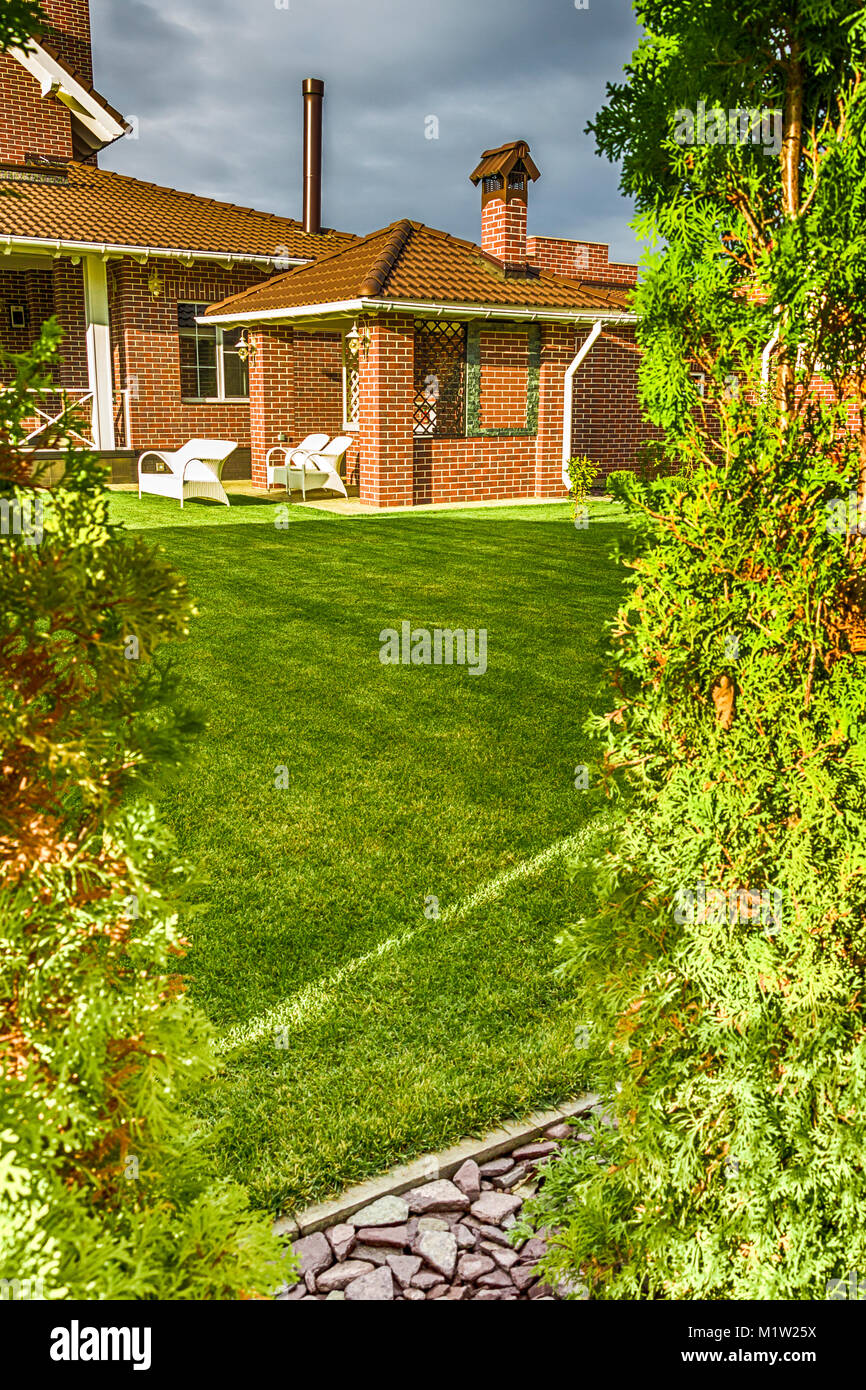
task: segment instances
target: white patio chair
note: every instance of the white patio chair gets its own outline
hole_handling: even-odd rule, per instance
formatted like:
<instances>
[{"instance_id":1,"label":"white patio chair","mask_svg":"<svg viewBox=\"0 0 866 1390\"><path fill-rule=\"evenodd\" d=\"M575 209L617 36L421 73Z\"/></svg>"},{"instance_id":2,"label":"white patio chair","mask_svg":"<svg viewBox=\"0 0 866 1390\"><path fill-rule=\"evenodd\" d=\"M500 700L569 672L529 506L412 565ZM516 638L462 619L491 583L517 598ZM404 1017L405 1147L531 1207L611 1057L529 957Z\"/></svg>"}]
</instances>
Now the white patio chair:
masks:
<instances>
[{"instance_id":1,"label":"white patio chair","mask_svg":"<svg viewBox=\"0 0 866 1390\"><path fill-rule=\"evenodd\" d=\"M185 499L192 497L210 498L229 506L229 501L221 482L221 473L226 460L237 448L236 442L193 438L178 451L147 451L138 459L138 499L144 493L178 499L182 509ZM160 470L144 471L144 460L159 460L163 466Z\"/></svg>"},{"instance_id":2,"label":"white patio chair","mask_svg":"<svg viewBox=\"0 0 866 1390\"><path fill-rule=\"evenodd\" d=\"M289 444L278 444L269 451L266 458L267 480L268 488L276 483L284 483L288 492L288 485L286 475L286 468L290 459L297 455L305 455L323 449L332 437L328 434L319 433L306 436L297 447ZM280 454L284 457L282 464L272 465L271 461L273 457Z\"/></svg>"},{"instance_id":3,"label":"white patio chair","mask_svg":"<svg viewBox=\"0 0 866 1390\"><path fill-rule=\"evenodd\" d=\"M305 498L306 486L335 490L347 498L345 484L338 471L353 440L353 436L337 436L323 449L301 455L293 454L288 469L287 490L300 488Z\"/></svg>"}]
</instances>

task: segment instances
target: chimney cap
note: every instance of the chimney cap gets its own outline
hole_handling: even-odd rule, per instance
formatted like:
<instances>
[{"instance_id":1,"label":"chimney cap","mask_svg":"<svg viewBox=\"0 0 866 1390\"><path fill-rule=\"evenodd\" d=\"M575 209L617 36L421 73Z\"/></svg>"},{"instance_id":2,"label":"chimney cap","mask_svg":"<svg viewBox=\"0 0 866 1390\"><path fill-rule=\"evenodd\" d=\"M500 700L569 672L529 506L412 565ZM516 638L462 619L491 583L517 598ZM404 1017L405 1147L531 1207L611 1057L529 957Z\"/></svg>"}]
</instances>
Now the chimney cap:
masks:
<instances>
[{"instance_id":1,"label":"chimney cap","mask_svg":"<svg viewBox=\"0 0 866 1390\"><path fill-rule=\"evenodd\" d=\"M323 80L315 78L307 78L303 80L302 87L304 95L324 95L325 85Z\"/></svg>"},{"instance_id":2,"label":"chimney cap","mask_svg":"<svg viewBox=\"0 0 866 1390\"><path fill-rule=\"evenodd\" d=\"M530 147L526 141L519 140L506 143L499 147L484 151L479 164L470 176L471 181L476 185L484 178L496 175L508 176L518 163L522 164L530 180L534 181L540 178L540 172L530 156Z\"/></svg>"}]
</instances>

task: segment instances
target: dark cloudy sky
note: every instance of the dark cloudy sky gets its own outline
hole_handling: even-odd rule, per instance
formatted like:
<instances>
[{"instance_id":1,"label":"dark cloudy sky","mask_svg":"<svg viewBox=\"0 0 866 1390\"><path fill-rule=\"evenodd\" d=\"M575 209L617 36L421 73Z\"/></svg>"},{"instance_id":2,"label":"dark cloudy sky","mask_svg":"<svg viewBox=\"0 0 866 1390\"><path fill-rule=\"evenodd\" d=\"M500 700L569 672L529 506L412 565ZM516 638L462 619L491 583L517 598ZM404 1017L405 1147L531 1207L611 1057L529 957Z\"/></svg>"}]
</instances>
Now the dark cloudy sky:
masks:
<instances>
[{"instance_id":1,"label":"dark cloudy sky","mask_svg":"<svg viewBox=\"0 0 866 1390\"><path fill-rule=\"evenodd\" d=\"M362 234L406 216L474 240L480 236L480 198L467 178L484 148L526 138L543 176L530 192L530 232L610 243L612 259L637 259L630 204L618 194L619 171L598 157L584 127L603 101L606 81L616 81L638 38L629 0L588 0L588 9L577 9L573 0L91 0L96 87L128 117L138 118L138 140L126 139L102 156L102 166L211 197L299 217L301 205L301 80L308 75L326 80L323 222ZM439 139L424 136L436 116Z\"/></svg>"}]
</instances>

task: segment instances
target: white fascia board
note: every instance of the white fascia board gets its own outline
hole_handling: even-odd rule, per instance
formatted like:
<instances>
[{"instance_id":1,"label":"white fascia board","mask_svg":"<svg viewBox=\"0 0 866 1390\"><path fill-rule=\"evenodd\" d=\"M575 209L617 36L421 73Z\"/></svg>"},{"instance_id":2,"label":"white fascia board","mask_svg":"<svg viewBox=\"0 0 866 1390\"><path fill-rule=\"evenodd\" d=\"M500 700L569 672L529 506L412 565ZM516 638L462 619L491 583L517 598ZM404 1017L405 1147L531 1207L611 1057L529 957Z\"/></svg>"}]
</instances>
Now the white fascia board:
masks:
<instances>
[{"instance_id":1,"label":"white fascia board","mask_svg":"<svg viewBox=\"0 0 866 1390\"><path fill-rule=\"evenodd\" d=\"M272 255L264 256L227 252L215 252L198 250L53 239L34 238L0 233L0 267L3 254L9 254L14 250L41 251L51 256L94 254L108 257L129 256L139 259L145 258L251 264L274 267L277 262L281 266L311 264L308 259Z\"/></svg>"},{"instance_id":2,"label":"white fascia board","mask_svg":"<svg viewBox=\"0 0 866 1390\"><path fill-rule=\"evenodd\" d=\"M547 308L531 309L519 307L455 304L432 302L383 300L365 298L289 308L239 312L234 314L209 315L199 318L200 323L235 324L244 323L289 322L301 318L320 318L334 314L354 314L387 311L419 315L436 314L454 318L481 319L491 318L496 319L554 322L621 322L629 324L638 322L636 315L617 309L603 309L558 310Z\"/></svg>"},{"instance_id":3,"label":"white fascia board","mask_svg":"<svg viewBox=\"0 0 866 1390\"><path fill-rule=\"evenodd\" d=\"M32 77L39 82L43 96L53 92L73 110L80 121L103 143L113 142L127 133L128 127L110 115L85 87L78 82L52 57L35 41L29 49L13 48L12 54Z\"/></svg>"}]
</instances>

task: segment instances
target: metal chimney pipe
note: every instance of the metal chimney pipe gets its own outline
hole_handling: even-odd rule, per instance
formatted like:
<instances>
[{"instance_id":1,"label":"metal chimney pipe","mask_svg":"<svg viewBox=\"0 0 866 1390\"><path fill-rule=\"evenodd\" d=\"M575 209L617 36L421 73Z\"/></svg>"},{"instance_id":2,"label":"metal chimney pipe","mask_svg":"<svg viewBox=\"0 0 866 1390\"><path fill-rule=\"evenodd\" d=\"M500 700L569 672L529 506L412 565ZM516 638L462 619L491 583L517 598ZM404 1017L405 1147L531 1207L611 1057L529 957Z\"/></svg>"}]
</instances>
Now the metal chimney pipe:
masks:
<instances>
[{"instance_id":1,"label":"metal chimney pipe","mask_svg":"<svg viewBox=\"0 0 866 1390\"><path fill-rule=\"evenodd\" d=\"M321 79L307 78L302 85L304 100L304 175L303 218L304 232L318 235L321 230L322 178L322 132L324 83Z\"/></svg>"}]
</instances>

